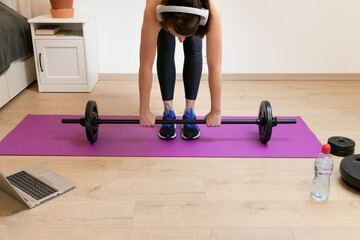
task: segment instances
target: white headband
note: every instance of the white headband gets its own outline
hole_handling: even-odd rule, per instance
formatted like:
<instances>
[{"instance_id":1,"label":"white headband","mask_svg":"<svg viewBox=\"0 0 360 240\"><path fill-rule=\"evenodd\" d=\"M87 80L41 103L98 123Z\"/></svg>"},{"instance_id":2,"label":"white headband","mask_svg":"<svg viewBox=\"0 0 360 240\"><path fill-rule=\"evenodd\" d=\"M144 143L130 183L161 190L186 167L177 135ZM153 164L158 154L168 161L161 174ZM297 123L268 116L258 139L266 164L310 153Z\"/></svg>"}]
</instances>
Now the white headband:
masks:
<instances>
[{"instance_id":1,"label":"white headband","mask_svg":"<svg viewBox=\"0 0 360 240\"><path fill-rule=\"evenodd\" d=\"M197 15L201 17L201 19L199 25L200 25L204 26L207 23L209 15L209 10L202 8L201 9L197 8L180 6L172 6L158 5L157 8L157 18L159 22L163 22L162 13L167 12L171 12L184 13Z\"/></svg>"}]
</instances>

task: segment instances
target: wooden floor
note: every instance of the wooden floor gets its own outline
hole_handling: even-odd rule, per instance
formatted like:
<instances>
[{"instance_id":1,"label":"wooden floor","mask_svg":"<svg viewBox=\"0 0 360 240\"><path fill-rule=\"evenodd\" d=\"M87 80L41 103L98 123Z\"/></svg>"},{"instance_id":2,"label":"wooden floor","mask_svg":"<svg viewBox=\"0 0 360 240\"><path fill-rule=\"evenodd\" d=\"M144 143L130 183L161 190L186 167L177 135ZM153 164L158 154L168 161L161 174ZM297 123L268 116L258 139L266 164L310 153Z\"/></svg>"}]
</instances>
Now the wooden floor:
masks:
<instances>
[{"instance_id":1,"label":"wooden floor","mask_svg":"<svg viewBox=\"0 0 360 240\"><path fill-rule=\"evenodd\" d=\"M118 157L49 157L27 156L0 156L0 170L8 174L34 163L41 163L79 184L76 189L31 210L4 193L0 191L0 239L32 240L47 239L92 239L161 240L192 239L196 240L245 239L294 239L298 240L321 239L360 239L360 194L350 189L341 182L339 171L340 157L335 157L335 166L331 181L330 199L322 203L315 202L309 196L313 173L314 159L257 159L235 158L140 158ZM346 136L360 143L360 82L356 81L288 81L224 81L223 86L223 116L256 116L261 99L267 99L272 103L275 116L301 116L321 142L325 143L330 136ZM38 93L36 83L26 90L0 110L0 139L4 138L27 114L83 114L87 99L96 99L101 115L138 115L138 93L136 81L100 81L91 93ZM200 116L205 115L209 109L209 98L207 82L201 83L196 112ZM157 115L163 114L158 85L155 81L152 94L152 110ZM182 112L185 103L182 83L177 81L175 99L175 111Z\"/></svg>"}]
</instances>

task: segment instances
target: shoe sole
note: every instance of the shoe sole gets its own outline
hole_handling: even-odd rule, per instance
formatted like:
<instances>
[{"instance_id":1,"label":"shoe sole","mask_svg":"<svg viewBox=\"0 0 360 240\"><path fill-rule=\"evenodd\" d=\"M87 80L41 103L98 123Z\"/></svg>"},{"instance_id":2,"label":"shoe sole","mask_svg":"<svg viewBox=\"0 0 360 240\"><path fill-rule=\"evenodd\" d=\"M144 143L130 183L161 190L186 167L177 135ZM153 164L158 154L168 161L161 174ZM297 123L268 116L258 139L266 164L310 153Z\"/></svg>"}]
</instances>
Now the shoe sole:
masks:
<instances>
[{"instance_id":1,"label":"shoe sole","mask_svg":"<svg viewBox=\"0 0 360 240\"><path fill-rule=\"evenodd\" d=\"M176 132L175 132L173 136L164 136L160 134L160 131L158 134L159 138L161 138L163 140L171 140L175 138L176 138L177 134L176 136ZM176 124L174 124L174 127L176 131L176 125Z\"/></svg>"},{"instance_id":2,"label":"shoe sole","mask_svg":"<svg viewBox=\"0 0 360 240\"><path fill-rule=\"evenodd\" d=\"M185 140L195 140L200 137L200 131L196 136L192 137L187 137L182 134L182 138Z\"/></svg>"},{"instance_id":3,"label":"shoe sole","mask_svg":"<svg viewBox=\"0 0 360 240\"><path fill-rule=\"evenodd\" d=\"M170 140L176 138L176 133L172 136L162 136L159 132L158 134L159 138L163 139L164 140Z\"/></svg>"},{"instance_id":4,"label":"shoe sole","mask_svg":"<svg viewBox=\"0 0 360 240\"><path fill-rule=\"evenodd\" d=\"M200 130L197 135L193 137L186 137L182 132L182 138L185 140L195 140L200 137ZM182 128L183 130L183 126L182 124Z\"/></svg>"}]
</instances>

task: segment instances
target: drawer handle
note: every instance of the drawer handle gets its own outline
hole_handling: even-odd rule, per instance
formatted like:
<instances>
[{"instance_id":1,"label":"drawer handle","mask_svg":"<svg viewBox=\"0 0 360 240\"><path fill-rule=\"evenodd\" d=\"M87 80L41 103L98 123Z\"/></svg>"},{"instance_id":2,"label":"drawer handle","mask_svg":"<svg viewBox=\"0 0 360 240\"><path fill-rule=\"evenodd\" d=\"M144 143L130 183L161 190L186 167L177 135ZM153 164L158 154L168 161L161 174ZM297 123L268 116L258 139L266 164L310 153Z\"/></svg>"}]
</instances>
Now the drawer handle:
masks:
<instances>
[{"instance_id":1,"label":"drawer handle","mask_svg":"<svg viewBox=\"0 0 360 240\"><path fill-rule=\"evenodd\" d=\"M43 70L41 60L41 53L39 53L39 60L41 72L43 72Z\"/></svg>"}]
</instances>

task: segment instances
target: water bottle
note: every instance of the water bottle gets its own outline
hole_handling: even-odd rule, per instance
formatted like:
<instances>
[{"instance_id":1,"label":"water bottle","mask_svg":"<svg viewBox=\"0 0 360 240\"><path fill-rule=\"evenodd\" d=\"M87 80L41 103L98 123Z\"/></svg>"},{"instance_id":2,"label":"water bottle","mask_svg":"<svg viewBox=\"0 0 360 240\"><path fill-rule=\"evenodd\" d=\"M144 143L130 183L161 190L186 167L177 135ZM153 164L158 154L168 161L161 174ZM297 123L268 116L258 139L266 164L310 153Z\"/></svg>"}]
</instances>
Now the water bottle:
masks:
<instances>
[{"instance_id":1,"label":"water bottle","mask_svg":"<svg viewBox=\"0 0 360 240\"><path fill-rule=\"evenodd\" d=\"M325 144L322 148L322 151L318 156L315 161L314 167L314 171L315 175L312 183L312 187L311 192L310 194L313 199L317 201L323 201L327 199L329 195L330 187L330 177L333 170L333 165L334 165L332 157L330 153L331 148L329 144Z\"/></svg>"}]
</instances>

